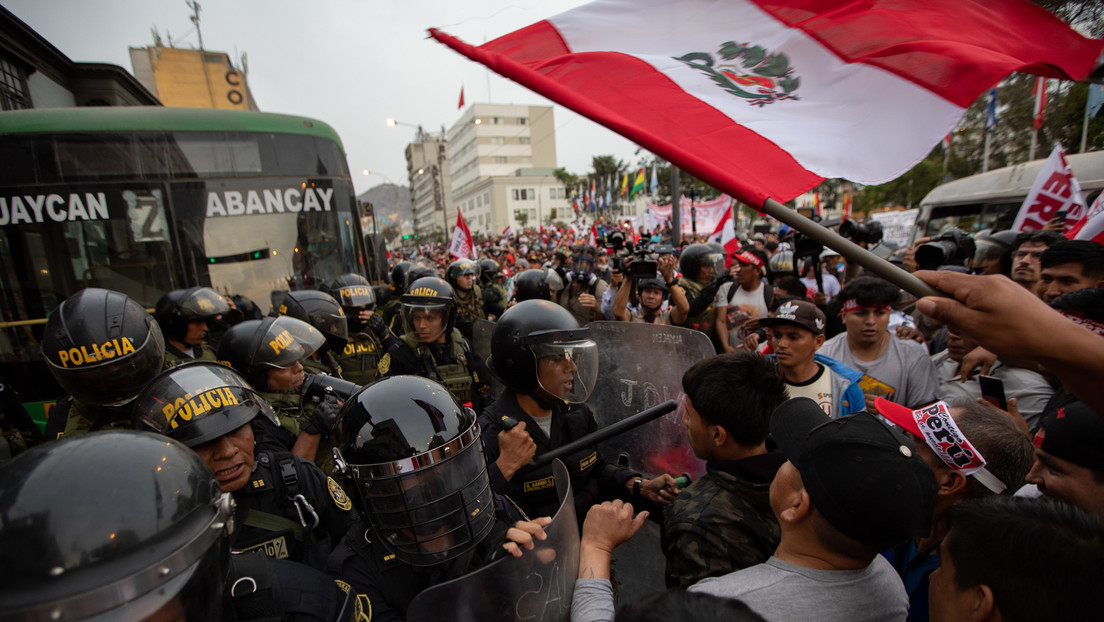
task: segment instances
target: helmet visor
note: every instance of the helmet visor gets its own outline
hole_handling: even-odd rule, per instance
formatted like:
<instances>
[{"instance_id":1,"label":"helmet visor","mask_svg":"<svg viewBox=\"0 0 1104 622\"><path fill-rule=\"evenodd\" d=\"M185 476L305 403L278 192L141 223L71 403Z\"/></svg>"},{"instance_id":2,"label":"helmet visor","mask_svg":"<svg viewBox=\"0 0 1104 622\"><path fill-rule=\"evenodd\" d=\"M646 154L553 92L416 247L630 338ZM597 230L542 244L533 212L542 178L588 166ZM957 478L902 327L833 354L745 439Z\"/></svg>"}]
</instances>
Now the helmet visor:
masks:
<instances>
[{"instance_id":1,"label":"helmet visor","mask_svg":"<svg viewBox=\"0 0 1104 622\"><path fill-rule=\"evenodd\" d=\"M721 275L725 270L725 255L722 253L711 253L702 257L702 268L712 266L714 277Z\"/></svg>"},{"instance_id":2,"label":"helmet visor","mask_svg":"<svg viewBox=\"0 0 1104 622\"><path fill-rule=\"evenodd\" d=\"M203 287L197 289L179 302L183 313L183 317L190 319L209 318L228 313L230 309L229 304L221 295L209 288Z\"/></svg>"},{"instance_id":3,"label":"helmet visor","mask_svg":"<svg viewBox=\"0 0 1104 622\"><path fill-rule=\"evenodd\" d=\"M374 528L382 537L388 548L401 560L416 566L434 565L464 553L480 542L494 524L494 503L480 442L476 439L451 458L422 469L388 478L356 479L358 489Z\"/></svg>"},{"instance_id":4,"label":"helmet visor","mask_svg":"<svg viewBox=\"0 0 1104 622\"><path fill-rule=\"evenodd\" d=\"M253 357L253 364L277 368L288 367L317 351L326 341L321 332L306 322L287 316L279 316L274 319L258 342Z\"/></svg>"},{"instance_id":5,"label":"helmet visor","mask_svg":"<svg viewBox=\"0 0 1104 622\"><path fill-rule=\"evenodd\" d=\"M319 310L310 314L311 323L324 334L342 342L348 342L349 338L348 322L346 320L346 316L343 311L339 309L337 313L333 313Z\"/></svg>"},{"instance_id":6,"label":"helmet visor","mask_svg":"<svg viewBox=\"0 0 1104 622\"><path fill-rule=\"evenodd\" d=\"M598 352L596 343L589 339L574 340L534 344L531 349L536 359L537 379L538 385L547 393L553 397L571 403L581 403L586 401L595 386L598 370Z\"/></svg>"},{"instance_id":7,"label":"helmet visor","mask_svg":"<svg viewBox=\"0 0 1104 622\"><path fill-rule=\"evenodd\" d=\"M439 303L404 302L402 306L403 317L407 330L415 333L421 342L428 343L436 341L445 331L447 327L448 305Z\"/></svg>"}]
</instances>

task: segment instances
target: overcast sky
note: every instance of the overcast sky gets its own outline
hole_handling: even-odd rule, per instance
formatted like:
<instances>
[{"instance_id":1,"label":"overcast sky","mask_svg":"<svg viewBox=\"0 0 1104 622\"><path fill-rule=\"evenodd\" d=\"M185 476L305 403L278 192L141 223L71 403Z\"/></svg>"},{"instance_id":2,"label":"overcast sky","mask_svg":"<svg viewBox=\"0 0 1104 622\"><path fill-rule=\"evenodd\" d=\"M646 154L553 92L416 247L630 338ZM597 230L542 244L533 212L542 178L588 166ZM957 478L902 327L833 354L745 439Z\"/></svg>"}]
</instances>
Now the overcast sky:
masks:
<instances>
[{"instance_id":1,"label":"overcast sky","mask_svg":"<svg viewBox=\"0 0 1104 622\"><path fill-rule=\"evenodd\" d=\"M426 37L426 28L438 27L470 43L479 44L578 5L581 0L320 0L313 2L286 0L201 0L200 25L206 50L227 52L232 58L248 54L248 82L261 111L306 115L332 124L343 140L357 193L386 181L381 175L363 176L364 169L379 173L402 186L407 184L403 151L416 130L386 126L389 117L434 130L450 126L461 116L457 106L462 84L466 103L550 104L547 100L489 71ZM153 44L151 29L170 35L178 47L199 47L185 0L4 0L4 6L75 62L112 62L133 73L127 47L144 47ZM558 165L578 174L589 171L592 155L610 154L634 162L635 144L557 105L555 115Z\"/></svg>"}]
</instances>

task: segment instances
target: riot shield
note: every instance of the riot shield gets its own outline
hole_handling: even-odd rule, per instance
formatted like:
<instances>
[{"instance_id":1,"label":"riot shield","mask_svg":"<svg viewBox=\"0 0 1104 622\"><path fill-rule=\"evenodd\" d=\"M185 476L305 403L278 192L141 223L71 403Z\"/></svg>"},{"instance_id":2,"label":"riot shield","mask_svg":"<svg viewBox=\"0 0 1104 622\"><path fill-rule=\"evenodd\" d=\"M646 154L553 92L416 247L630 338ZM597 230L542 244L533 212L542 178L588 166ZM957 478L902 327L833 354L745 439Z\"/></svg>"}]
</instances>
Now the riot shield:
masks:
<instances>
[{"instance_id":1,"label":"riot shield","mask_svg":"<svg viewBox=\"0 0 1104 622\"><path fill-rule=\"evenodd\" d=\"M681 379L686 370L698 361L715 356L715 351L709 338L699 331L673 326L614 321L600 321L587 324L592 339L598 344L599 368L597 383L587 403L595 414L600 428L668 400L677 400L681 394ZM607 460L620 462L635 470L649 474L670 473L677 476L686 471L695 479L704 474L704 462L695 457L689 446L680 410L601 443L600 449Z\"/></svg>"},{"instance_id":2,"label":"riot shield","mask_svg":"<svg viewBox=\"0 0 1104 622\"><path fill-rule=\"evenodd\" d=\"M451 622L457 620L513 620L531 622L564 622L569 620L574 587L578 569L580 537L568 472L561 461L553 462L554 479L561 504L552 521L545 529L548 539L536 542L533 550L524 552L521 558L505 557L467 575L426 589L415 597L408 608L406 618L408 622Z\"/></svg>"},{"instance_id":3,"label":"riot shield","mask_svg":"<svg viewBox=\"0 0 1104 622\"><path fill-rule=\"evenodd\" d=\"M473 322L473 328L472 351L478 356L485 361L490 357L491 349L491 340L495 325L495 322L483 319L478 319ZM490 382L491 386L492 395L496 400L503 392L506 388L498 379L491 374Z\"/></svg>"}]
</instances>

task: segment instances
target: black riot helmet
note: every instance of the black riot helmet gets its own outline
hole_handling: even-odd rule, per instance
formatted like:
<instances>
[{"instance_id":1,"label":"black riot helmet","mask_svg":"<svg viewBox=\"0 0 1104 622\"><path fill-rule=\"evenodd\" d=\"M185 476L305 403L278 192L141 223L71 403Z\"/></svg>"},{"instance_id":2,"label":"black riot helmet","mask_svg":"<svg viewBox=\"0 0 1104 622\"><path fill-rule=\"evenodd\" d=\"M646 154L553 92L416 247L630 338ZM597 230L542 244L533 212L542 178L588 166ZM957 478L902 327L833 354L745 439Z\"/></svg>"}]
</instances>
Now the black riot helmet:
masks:
<instances>
[{"instance_id":1,"label":"black riot helmet","mask_svg":"<svg viewBox=\"0 0 1104 622\"><path fill-rule=\"evenodd\" d=\"M348 489L380 539L399 560L418 566L435 565L458 557L475 547L491 530L495 521L493 499L474 411L461 406L445 386L418 376L387 377L361 389L345 402L333 431L335 471L343 475Z\"/></svg>"},{"instance_id":2,"label":"black riot helmet","mask_svg":"<svg viewBox=\"0 0 1104 622\"><path fill-rule=\"evenodd\" d=\"M527 270L514 277L514 298L519 302L532 299L551 300L552 296L551 290L544 270Z\"/></svg>"},{"instance_id":3,"label":"black riot helmet","mask_svg":"<svg viewBox=\"0 0 1104 622\"><path fill-rule=\"evenodd\" d=\"M296 290L287 293L276 309L277 314L291 317L307 322L322 333L329 350L340 352L349 341L349 327L342 307L330 294L313 290ZM370 293L371 288L367 287Z\"/></svg>"},{"instance_id":4,"label":"black riot helmet","mask_svg":"<svg viewBox=\"0 0 1104 622\"><path fill-rule=\"evenodd\" d=\"M496 323L491 337L491 356L488 363L495 376L506 386L518 393L529 395L542 392L550 398L575 403L585 402L595 384L598 368L597 344L589 338L589 329L580 327L569 311L551 301L543 300L526 300L507 310Z\"/></svg>"},{"instance_id":5,"label":"black riot helmet","mask_svg":"<svg viewBox=\"0 0 1104 622\"><path fill-rule=\"evenodd\" d=\"M412 265L410 261L401 261L393 266L390 273L390 286L392 290L401 294L404 289L406 282L406 275Z\"/></svg>"},{"instance_id":6,"label":"black riot helmet","mask_svg":"<svg viewBox=\"0 0 1104 622\"><path fill-rule=\"evenodd\" d=\"M687 279L698 282L702 268L713 267L713 274L710 279L720 275L725 270L725 253L717 251L707 244L698 243L692 244L681 252L679 264L679 270Z\"/></svg>"},{"instance_id":7,"label":"black riot helmet","mask_svg":"<svg viewBox=\"0 0 1104 622\"><path fill-rule=\"evenodd\" d=\"M227 301L210 287L194 287L193 288L174 290L163 295L158 301L155 307L154 316L166 336L178 341L183 341L187 332L189 323L196 320L208 322L219 316L230 312L230 307Z\"/></svg>"},{"instance_id":8,"label":"black riot helmet","mask_svg":"<svg viewBox=\"0 0 1104 622\"><path fill-rule=\"evenodd\" d=\"M450 264L446 271L446 278L449 284L455 288L460 289L458 282L459 277L464 276L473 276L473 285L479 276L479 267L477 263L470 259L458 259Z\"/></svg>"},{"instance_id":9,"label":"black riot helmet","mask_svg":"<svg viewBox=\"0 0 1104 622\"><path fill-rule=\"evenodd\" d=\"M83 403L109 407L120 406L132 400L147 382L163 368L165 347L161 329L143 307L120 292L88 287L69 297L49 317L41 346L43 355L51 372L65 391Z\"/></svg>"},{"instance_id":10,"label":"black riot helmet","mask_svg":"<svg viewBox=\"0 0 1104 622\"><path fill-rule=\"evenodd\" d=\"M266 370L288 367L317 351L325 342L324 336L310 324L289 316L280 316L242 322L230 328L220 342L217 353L218 359L227 363L254 385L260 387L267 387Z\"/></svg>"},{"instance_id":11,"label":"black riot helmet","mask_svg":"<svg viewBox=\"0 0 1104 622\"><path fill-rule=\"evenodd\" d=\"M411 283L406 294L401 295L402 313L405 326L414 328L414 315L427 312L441 313L443 319L442 328L446 336L450 334L455 323L457 312L455 293L450 285L438 277L434 276L427 276Z\"/></svg>"},{"instance_id":12,"label":"black riot helmet","mask_svg":"<svg viewBox=\"0 0 1104 622\"><path fill-rule=\"evenodd\" d=\"M404 293L409 291L413 283L421 278L430 277L439 277L439 272L434 268L420 264L418 265L412 266L406 275L405 288Z\"/></svg>"},{"instance_id":13,"label":"black riot helmet","mask_svg":"<svg viewBox=\"0 0 1104 622\"><path fill-rule=\"evenodd\" d=\"M264 416L278 426L279 422L271 406L234 370L224 365L208 361L191 361L166 371L150 382L133 403L135 428L163 434L192 448L233 432L259 415Z\"/></svg>"},{"instance_id":14,"label":"black riot helmet","mask_svg":"<svg viewBox=\"0 0 1104 622\"><path fill-rule=\"evenodd\" d=\"M494 259L485 258L478 261L480 283L487 285L495 284L501 276L500 264Z\"/></svg>"},{"instance_id":15,"label":"black riot helmet","mask_svg":"<svg viewBox=\"0 0 1104 622\"><path fill-rule=\"evenodd\" d=\"M324 281L318 289L334 298L343 307L347 309L357 308L355 309L366 308L373 311L377 303L375 293L369 281L364 277L355 273L348 273L343 275Z\"/></svg>"},{"instance_id":16,"label":"black riot helmet","mask_svg":"<svg viewBox=\"0 0 1104 622\"><path fill-rule=\"evenodd\" d=\"M47 443L22 454L0 470L0 620L84 620L141 621L160 611L173 619L220 620L229 560L229 538L233 528L233 507L230 495L221 493L216 479L198 455L180 443L155 434L127 430L95 432Z\"/></svg>"}]
</instances>

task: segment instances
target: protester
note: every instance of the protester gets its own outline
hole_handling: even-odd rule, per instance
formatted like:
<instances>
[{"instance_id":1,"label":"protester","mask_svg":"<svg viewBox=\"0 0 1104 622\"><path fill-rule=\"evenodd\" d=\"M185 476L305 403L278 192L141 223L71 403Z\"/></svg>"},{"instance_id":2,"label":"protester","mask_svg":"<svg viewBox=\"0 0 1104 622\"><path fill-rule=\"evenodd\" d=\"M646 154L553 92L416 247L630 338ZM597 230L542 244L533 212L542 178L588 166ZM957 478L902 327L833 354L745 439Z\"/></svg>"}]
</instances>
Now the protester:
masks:
<instances>
[{"instance_id":1,"label":"protester","mask_svg":"<svg viewBox=\"0 0 1104 622\"><path fill-rule=\"evenodd\" d=\"M742 250L732 255L734 261L731 271L734 281L725 283L719 287L714 301L716 337L724 352L729 353L739 348L754 351L760 340L760 335L744 326L751 320L764 317L771 307L774 291L766 277L768 259L766 253L756 248Z\"/></svg>"},{"instance_id":2,"label":"protester","mask_svg":"<svg viewBox=\"0 0 1104 622\"><path fill-rule=\"evenodd\" d=\"M1025 480L1035 485L1045 497L1068 502L1104 520L1104 420L1080 402L1073 402L1044 413L1041 426L1034 436L1035 460Z\"/></svg>"},{"instance_id":3,"label":"protester","mask_svg":"<svg viewBox=\"0 0 1104 622\"><path fill-rule=\"evenodd\" d=\"M567 273L565 280L567 284L557 297L557 302L571 313L580 325L604 319L601 309L600 302L609 286L607 282L594 274L595 255L599 252L592 246L580 243L574 250L571 272Z\"/></svg>"},{"instance_id":4,"label":"protester","mask_svg":"<svg viewBox=\"0 0 1104 622\"><path fill-rule=\"evenodd\" d=\"M1034 292L1039 279L1041 269L1040 262L1043 252L1052 245L1065 239L1058 232L1045 230L1037 230L1018 234L1014 240L1009 251L1012 257L1011 272L1011 279L1030 291Z\"/></svg>"},{"instance_id":5,"label":"protester","mask_svg":"<svg viewBox=\"0 0 1104 622\"><path fill-rule=\"evenodd\" d=\"M1104 246L1087 240L1063 240L1052 245L1043 253L1040 261L1041 269L1036 291L1040 298L1049 303L1062 294L1083 289L1104 287Z\"/></svg>"},{"instance_id":6,"label":"protester","mask_svg":"<svg viewBox=\"0 0 1104 622\"><path fill-rule=\"evenodd\" d=\"M681 491L664 513L661 543L666 560L666 580L668 587L686 588L704 578L721 575L766 561L777 546L779 538L778 522L772 513L768 497L770 484L785 459L779 452L767 450L770 414L788 397L781 377L769 359L752 353L723 354L697 363L683 374L682 387L685 394L682 417L691 449L697 458L706 461L706 475ZM731 403L730 395L741 395L738 405Z\"/></svg>"}]
</instances>

